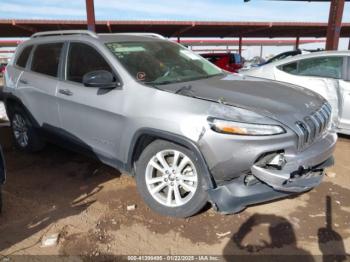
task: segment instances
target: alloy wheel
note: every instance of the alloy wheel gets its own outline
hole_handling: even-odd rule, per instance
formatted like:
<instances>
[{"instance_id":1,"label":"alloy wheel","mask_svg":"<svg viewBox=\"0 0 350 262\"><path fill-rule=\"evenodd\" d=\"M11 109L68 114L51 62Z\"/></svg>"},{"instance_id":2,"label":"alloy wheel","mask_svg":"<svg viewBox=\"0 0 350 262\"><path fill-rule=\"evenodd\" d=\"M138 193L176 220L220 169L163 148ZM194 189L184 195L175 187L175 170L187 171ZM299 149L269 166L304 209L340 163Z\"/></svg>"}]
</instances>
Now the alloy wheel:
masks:
<instances>
[{"instance_id":1,"label":"alloy wheel","mask_svg":"<svg viewBox=\"0 0 350 262\"><path fill-rule=\"evenodd\" d=\"M159 152L151 158L146 167L146 183L149 193L156 201L165 206L170 207L177 207L182 206L192 199L198 187L198 175L194 164L190 158L180 151L174 150L164 150Z\"/></svg>"},{"instance_id":2,"label":"alloy wheel","mask_svg":"<svg viewBox=\"0 0 350 262\"><path fill-rule=\"evenodd\" d=\"M29 145L28 144L29 140L28 135L28 129L26 121L23 116L22 116L19 114L15 114L13 117L12 123L12 127L14 135L15 138L19 145L24 148Z\"/></svg>"}]
</instances>

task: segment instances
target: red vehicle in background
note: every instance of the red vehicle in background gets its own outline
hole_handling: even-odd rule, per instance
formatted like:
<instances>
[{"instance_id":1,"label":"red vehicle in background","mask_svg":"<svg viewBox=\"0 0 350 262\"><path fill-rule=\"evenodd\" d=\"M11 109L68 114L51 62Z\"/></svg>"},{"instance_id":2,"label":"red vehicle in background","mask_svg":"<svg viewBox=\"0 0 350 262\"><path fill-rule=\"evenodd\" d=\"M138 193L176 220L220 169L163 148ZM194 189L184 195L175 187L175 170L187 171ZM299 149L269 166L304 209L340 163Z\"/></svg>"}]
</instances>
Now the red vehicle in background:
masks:
<instances>
[{"instance_id":1,"label":"red vehicle in background","mask_svg":"<svg viewBox=\"0 0 350 262\"><path fill-rule=\"evenodd\" d=\"M4 63L0 63L0 76L3 76L5 72L7 64Z\"/></svg>"},{"instance_id":2,"label":"red vehicle in background","mask_svg":"<svg viewBox=\"0 0 350 262\"><path fill-rule=\"evenodd\" d=\"M237 53L206 53L204 54L200 54L201 56L205 58L209 61L222 69L223 69L230 72L237 73L239 69L241 69L242 68L244 63L242 57Z\"/></svg>"}]
</instances>

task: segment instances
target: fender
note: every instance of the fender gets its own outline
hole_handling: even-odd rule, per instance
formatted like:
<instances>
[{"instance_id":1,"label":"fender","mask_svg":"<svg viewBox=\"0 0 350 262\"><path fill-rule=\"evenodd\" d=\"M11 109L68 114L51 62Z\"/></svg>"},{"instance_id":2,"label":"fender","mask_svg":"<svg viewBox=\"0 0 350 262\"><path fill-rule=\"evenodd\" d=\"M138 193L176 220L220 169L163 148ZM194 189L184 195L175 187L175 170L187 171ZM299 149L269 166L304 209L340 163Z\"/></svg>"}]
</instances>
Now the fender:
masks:
<instances>
[{"instance_id":1,"label":"fender","mask_svg":"<svg viewBox=\"0 0 350 262\"><path fill-rule=\"evenodd\" d=\"M198 145L191 140L185 137L165 131L155 129L151 128L141 128L135 132L130 145L130 149L128 153L127 160L127 167L126 165L127 170L131 171L133 167L133 156L135 152L137 140L143 135L150 135L157 138L166 140L183 146L189 149L194 152L200 165L200 173L204 176L206 184L207 190L212 189L216 187L215 181L210 173L206 162L202 154L199 149Z\"/></svg>"}]
</instances>

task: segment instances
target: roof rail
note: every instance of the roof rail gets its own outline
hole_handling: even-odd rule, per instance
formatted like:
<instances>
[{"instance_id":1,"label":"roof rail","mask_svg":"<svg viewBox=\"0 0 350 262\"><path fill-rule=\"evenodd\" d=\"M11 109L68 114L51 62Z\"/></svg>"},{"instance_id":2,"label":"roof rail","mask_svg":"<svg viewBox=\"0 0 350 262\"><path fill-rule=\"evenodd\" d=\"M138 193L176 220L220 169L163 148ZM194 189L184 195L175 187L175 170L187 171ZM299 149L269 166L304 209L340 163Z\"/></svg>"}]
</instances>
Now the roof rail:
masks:
<instances>
[{"instance_id":1,"label":"roof rail","mask_svg":"<svg viewBox=\"0 0 350 262\"><path fill-rule=\"evenodd\" d=\"M95 38L98 38L97 34L93 32L86 30L61 30L57 31L51 31L39 32L32 35L31 38L35 38L51 36L64 35L88 35Z\"/></svg>"},{"instance_id":2,"label":"roof rail","mask_svg":"<svg viewBox=\"0 0 350 262\"><path fill-rule=\"evenodd\" d=\"M137 32L135 33L107 33L97 34L100 35L128 35L141 36L157 38L162 39L166 39L165 37L159 34L155 33L146 33L148 32L144 33Z\"/></svg>"}]
</instances>

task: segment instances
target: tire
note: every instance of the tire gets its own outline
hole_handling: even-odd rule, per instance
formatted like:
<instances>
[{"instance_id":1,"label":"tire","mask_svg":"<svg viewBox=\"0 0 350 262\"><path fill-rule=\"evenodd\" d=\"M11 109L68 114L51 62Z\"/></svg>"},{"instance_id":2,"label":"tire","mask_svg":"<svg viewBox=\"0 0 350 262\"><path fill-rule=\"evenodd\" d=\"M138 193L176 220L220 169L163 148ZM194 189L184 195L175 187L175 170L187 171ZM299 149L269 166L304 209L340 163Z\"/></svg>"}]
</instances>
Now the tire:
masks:
<instances>
[{"instance_id":1,"label":"tire","mask_svg":"<svg viewBox=\"0 0 350 262\"><path fill-rule=\"evenodd\" d=\"M37 152L43 149L45 145L44 141L40 137L37 130L34 126L32 122L25 112L20 108L16 107L10 114L10 119L12 132L12 136L14 141L15 146L20 150L28 153Z\"/></svg>"},{"instance_id":2,"label":"tire","mask_svg":"<svg viewBox=\"0 0 350 262\"><path fill-rule=\"evenodd\" d=\"M207 193L204 188L204 179L198 172L200 169L200 165L194 153L186 148L179 145L162 140L156 140L147 146L141 154L136 164L136 182L139 193L150 208L159 213L166 216L181 217L185 218L193 215L197 213L204 207L208 200ZM176 163L173 162L177 159Z\"/></svg>"}]
</instances>

